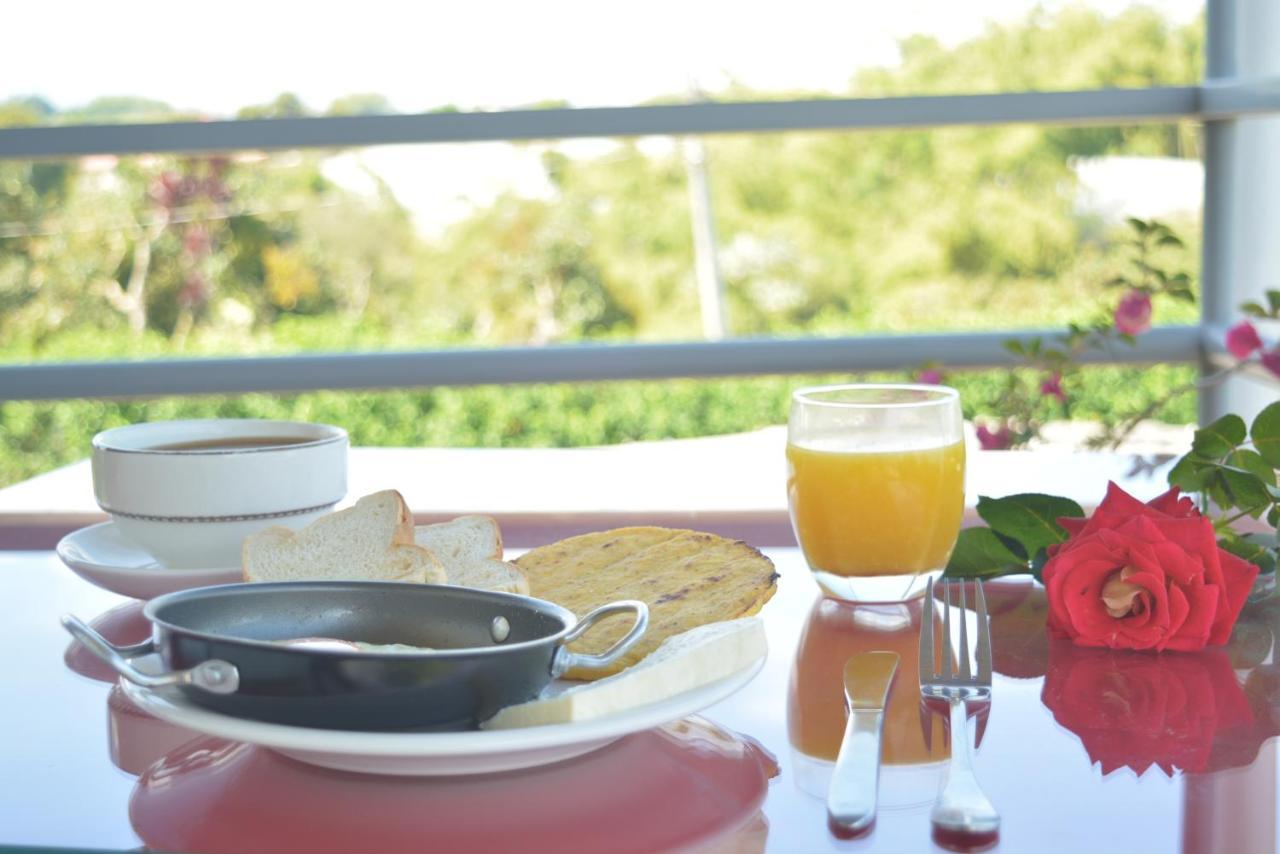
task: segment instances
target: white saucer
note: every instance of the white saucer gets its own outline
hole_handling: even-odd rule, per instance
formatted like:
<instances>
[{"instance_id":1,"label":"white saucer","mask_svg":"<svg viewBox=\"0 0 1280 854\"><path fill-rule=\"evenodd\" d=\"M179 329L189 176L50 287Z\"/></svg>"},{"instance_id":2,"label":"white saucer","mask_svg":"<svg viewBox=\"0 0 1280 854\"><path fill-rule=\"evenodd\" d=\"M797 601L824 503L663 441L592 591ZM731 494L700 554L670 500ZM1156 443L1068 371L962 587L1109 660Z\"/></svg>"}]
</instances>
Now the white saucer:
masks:
<instances>
[{"instance_id":1,"label":"white saucer","mask_svg":"<svg viewBox=\"0 0 1280 854\"><path fill-rule=\"evenodd\" d=\"M109 521L75 531L62 538L56 548L57 555L73 572L96 586L121 595L139 599L148 599L174 591L217 584L243 581L240 567L185 569L171 569L160 564L148 553L125 538L113 522Z\"/></svg>"},{"instance_id":2,"label":"white saucer","mask_svg":"<svg viewBox=\"0 0 1280 854\"><path fill-rule=\"evenodd\" d=\"M502 730L438 733L356 732L307 728L252 721L216 713L197 706L174 688L149 689L121 680L125 694L143 710L170 723L210 735L270 748L302 762L332 769L382 775L442 776L491 773L550 764L588 753L629 734L643 731L691 715L733 694L748 683L764 665L764 657L727 678L668 699L614 715L576 723Z\"/></svg>"}]
</instances>

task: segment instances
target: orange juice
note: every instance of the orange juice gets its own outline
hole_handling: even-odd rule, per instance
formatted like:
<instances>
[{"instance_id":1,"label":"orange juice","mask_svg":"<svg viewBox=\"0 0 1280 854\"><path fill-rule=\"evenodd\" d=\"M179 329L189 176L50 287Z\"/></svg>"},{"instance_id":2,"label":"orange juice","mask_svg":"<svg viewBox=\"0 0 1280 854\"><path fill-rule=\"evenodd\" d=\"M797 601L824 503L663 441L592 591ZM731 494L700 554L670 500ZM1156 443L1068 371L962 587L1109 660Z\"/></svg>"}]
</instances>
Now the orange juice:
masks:
<instances>
[{"instance_id":1,"label":"orange juice","mask_svg":"<svg viewBox=\"0 0 1280 854\"><path fill-rule=\"evenodd\" d=\"M812 569L838 576L913 575L945 567L958 533L963 512L965 453L963 441L944 446L906 450L830 450L788 445L788 497L797 538Z\"/></svg>"}]
</instances>

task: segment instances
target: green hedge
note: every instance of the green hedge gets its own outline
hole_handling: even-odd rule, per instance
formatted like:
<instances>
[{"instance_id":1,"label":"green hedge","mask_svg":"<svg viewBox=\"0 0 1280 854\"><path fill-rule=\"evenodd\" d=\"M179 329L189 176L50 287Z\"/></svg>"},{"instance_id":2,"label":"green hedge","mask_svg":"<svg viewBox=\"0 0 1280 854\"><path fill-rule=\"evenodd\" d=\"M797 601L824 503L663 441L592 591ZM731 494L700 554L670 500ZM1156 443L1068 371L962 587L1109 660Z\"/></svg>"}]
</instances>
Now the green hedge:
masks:
<instances>
[{"instance_id":1,"label":"green hedge","mask_svg":"<svg viewBox=\"0 0 1280 854\"><path fill-rule=\"evenodd\" d=\"M786 422L790 390L807 383L854 380L854 376L827 376L449 388L376 392L322 392L283 396L258 394L235 397L172 398L134 402L105 401L7 402L0 404L0 485L11 483L87 456L91 437L100 430L132 422L185 418L242 417L311 420L341 425L351 433L353 444L374 446L523 447L565 447L733 433ZM1093 420L1113 419L1192 379L1190 366L1155 366L1140 368L1095 368L1084 371L1072 386L1072 417ZM1004 376L998 371L955 375L948 380L962 392L966 417L990 415ZM1191 423L1195 418L1195 395L1182 395L1155 416L1168 423ZM1041 417L1060 417L1060 412L1046 400ZM876 375L874 379L902 378L898 375Z\"/></svg>"}]
</instances>

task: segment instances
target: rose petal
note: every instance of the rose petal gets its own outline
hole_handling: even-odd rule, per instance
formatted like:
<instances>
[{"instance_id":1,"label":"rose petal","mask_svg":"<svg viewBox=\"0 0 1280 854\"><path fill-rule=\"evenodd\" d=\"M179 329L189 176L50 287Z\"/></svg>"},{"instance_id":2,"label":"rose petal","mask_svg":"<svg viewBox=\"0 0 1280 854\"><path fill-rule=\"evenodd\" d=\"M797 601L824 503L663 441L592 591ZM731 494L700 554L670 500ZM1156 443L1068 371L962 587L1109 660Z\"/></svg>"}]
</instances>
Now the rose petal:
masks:
<instances>
[{"instance_id":1,"label":"rose petal","mask_svg":"<svg viewBox=\"0 0 1280 854\"><path fill-rule=\"evenodd\" d=\"M1168 606L1168 625L1164 641L1160 645L1161 649L1169 648L1171 643L1185 636L1180 634L1191 611L1191 607L1186 594L1180 587L1173 585L1168 588L1167 596Z\"/></svg>"},{"instance_id":2,"label":"rose petal","mask_svg":"<svg viewBox=\"0 0 1280 854\"><path fill-rule=\"evenodd\" d=\"M1072 567L1063 586L1063 604L1069 616L1071 625L1082 634L1093 636L1112 634L1115 630L1116 619L1107 614L1102 597L1102 590L1109 576L1120 569L1116 564L1116 558L1109 554L1100 558L1082 561Z\"/></svg>"},{"instance_id":3,"label":"rose petal","mask_svg":"<svg viewBox=\"0 0 1280 854\"><path fill-rule=\"evenodd\" d=\"M1130 574L1127 580L1143 589L1141 596L1143 603L1143 612L1116 621L1118 634L1135 642L1135 646L1159 648L1168 634L1170 619L1167 590L1163 573L1156 567L1136 570ZM1147 561L1139 559L1143 564Z\"/></svg>"},{"instance_id":4,"label":"rose petal","mask_svg":"<svg viewBox=\"0 0 1280 854\"><path fill-rule=\"evenodd\" d=\"M1210 633L1208 643L1215 645L1225 644L1229 640L1231 632L1257 577L1259 570L1259 566L1221 549L1216 549L1223 579L1223 596L1218 606L1218 617Z\"/></svg>"},{"instance_id":5,"label":"rose petal","mask_svg":"<svg viewBox=\"0 0 1280 854\"><path fill-rule=\"evenodd\" d=\"M1134 606L1143 588L1126 580L1126 575L1130 570L1126 568L1111 576L1102 588L1101 594L1106 611L1114 618L1121 618L1134 613Z\"/></svg>"},{"instance_id":6,"label":"rose petal","mask_svg":"<svg viewBox=\"0 0 1280 854\"><path fill-rule=\"evenodd\" d=\"M1198 555L1188 552L1175 543L1167 541L1153 545L1152 550L1154 559L1172 584L1186 586L1196 582L1203 583L1205 576L1204 563Z\"/></svg>"},{"instance_id":7,"label":"rose petal","mask_svg":"<svg viewBox=\"0 0 1280 854\"><path fill-rule=\"evenodd\" d=\"M1200 515L1193 501L1186 497L1180 497L1180 490L1177 486L1172 488L1146 504L1149 508L1175 518L1181 518Z\"/></svg>"},{"instance_id":8,"label":"rose petal","mask_svg":"<svg viewBox=\"0 0 1280 854\"><path fill-rule=\"evenodd\" d=\"M1167 641L1166 649L1189 652L1202 650L1208 641L1211 626L1218 609L1221 590L1216 587L1201 584L1188 599L1189 610L1185 619L1174 635Z\"/></svg>"},{"instance_id":9,"label":"rose petal","mask_svg":"<svg viewBox=\"0 0 1280 854\"><path fill-rule=\"evenodd\" d=\"M1045 584L1049 609L1047 624L1052 631L1059 636L1075 638L1079 633L1072 616L1072 609L1068 605L1069 600L1073 602L1080 596L1088 596L1088 588L1095 584L1098 590L1108 574L1124 564L1117 563L1121 557L1108 550L1100 539L1096 538L1082 538L1076 542L1076 549L1069 558L1061 551L1049 559L1042 571L1042 579Z\"/></svg>"},{"instance_id":10,"label":"rose petal","mask_svg":"<svg viewBox=\"0 0 1280 854\"><path fill-rule=\"evenodd\" d=\"M1088 522L1087 518L1073 517L1058 517L1056 522L1068 532L1069 536L1074 537L1083 531Z\"/></svg>"}]
</instances>

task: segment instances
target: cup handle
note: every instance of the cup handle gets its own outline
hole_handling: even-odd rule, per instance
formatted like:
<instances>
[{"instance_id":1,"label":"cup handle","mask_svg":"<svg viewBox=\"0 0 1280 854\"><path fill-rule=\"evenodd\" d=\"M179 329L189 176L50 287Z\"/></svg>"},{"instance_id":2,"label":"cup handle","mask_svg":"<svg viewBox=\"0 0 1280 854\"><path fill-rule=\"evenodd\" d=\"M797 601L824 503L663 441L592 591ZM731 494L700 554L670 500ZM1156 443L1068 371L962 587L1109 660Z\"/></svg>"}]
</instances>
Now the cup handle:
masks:
<instances>
[{"instance_id":1,"label":"cup handle","mask_svg":"<svg viewBox=\"0 0 1280 854\"><path fill-rule=\"evenodd\" d=\"M551 672L553 677L558 677L572 668L598 669L610 665L629 649L647 631L649 616L646 604L636 600L625 600L605 605L593 610L578 622L562 639L552 661ZM568 644L582 637L600 620L621 613L632 613L635 621L628 633L607 650L599 654L573 653L566 648Z\"/></svg>"},{"instance_id":2,"label":"cup handle","mask_svg":"<svg viewBox=\"0 0 1280 854\"><path fill-rule=\"evenodd\" d=\"M237 668L227 661L216 659L207 660L187 670L154 675L144 673L132 665L130 658L155 651L151 641L127 647L116 647L75 616L68 614L61 618L62 626L88 649L109 665L121 676L137 685L148 688L158 688L174 685L191 685L216 694L232 694L239 687L239 674Z\"/></svg>"}]
</instances>

